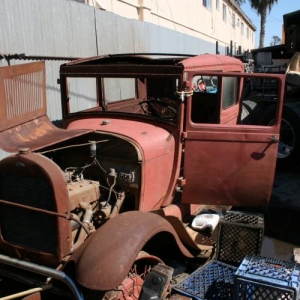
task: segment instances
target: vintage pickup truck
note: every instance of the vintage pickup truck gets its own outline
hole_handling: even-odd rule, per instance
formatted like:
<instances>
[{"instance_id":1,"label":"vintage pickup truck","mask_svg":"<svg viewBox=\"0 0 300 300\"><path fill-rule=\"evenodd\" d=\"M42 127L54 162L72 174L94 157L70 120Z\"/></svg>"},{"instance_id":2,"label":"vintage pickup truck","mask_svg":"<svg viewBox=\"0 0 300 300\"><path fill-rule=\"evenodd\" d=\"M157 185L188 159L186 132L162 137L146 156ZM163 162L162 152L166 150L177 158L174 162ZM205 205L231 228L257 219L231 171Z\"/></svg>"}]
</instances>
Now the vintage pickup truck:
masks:
<instances>
[{"instance_id":1,"label":"vintage pickup truck","mask_svg":"<svg viewBox=\"0 0 300 300\"><path fill-rule=\"evenodd\" d=\"M0 161L0 277L35 287L19 294L28 299L45 299L55 293L57 297L70 297L74 299L101 299L166 298L170 293L169 283L174 275L190 272L214 256L215 240L191 226L193 219L209 206L215 208L216 213L227 207L266 206L270 199L275 171L285 79L283 75L244 73L244 64L237 59L227 56L207 54L196 56L180 56L123 54L103 56L77 60L61 65L58 83L61 90L62 128L55 127L47 116L45 62L36 62L0 68L0 146L4 151L14 153ZM243 109L245 81L253 77L257 80L272 80L277 89L276 97L277 109L274 113L274 122L266 126L247 123L248 112ZM247 99L263 97L258 92L247 93Z\"/></svg>"}]
</instances>

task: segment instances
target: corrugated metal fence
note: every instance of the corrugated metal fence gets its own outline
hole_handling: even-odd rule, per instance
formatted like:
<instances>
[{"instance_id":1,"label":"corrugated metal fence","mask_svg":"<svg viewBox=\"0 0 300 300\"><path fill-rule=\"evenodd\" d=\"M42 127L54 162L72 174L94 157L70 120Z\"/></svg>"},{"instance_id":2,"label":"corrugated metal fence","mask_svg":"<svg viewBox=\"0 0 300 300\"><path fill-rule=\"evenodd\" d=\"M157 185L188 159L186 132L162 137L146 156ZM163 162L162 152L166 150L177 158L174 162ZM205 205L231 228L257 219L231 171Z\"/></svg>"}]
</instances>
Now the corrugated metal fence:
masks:
<instances>
[{"instance_id":1,"label":"corrugated metal fence","mask_svg":"<svg viewBox=\"0 0 300 300\"><path fill-rule=\"evenodd\" d=\"M85 57L113 53L148 52L198 54L215 52L215 45L194 37L155 25L121 17L109 12L103 11L87 5L70 0L0 0L0 53L14 53L30 55L70 57ZM49 118L53 121L61 120L60 92L57 80L59 73L59 66L65 61L46 61L47 90L47 105ZM25 63L29 61L11 60L11 64ZM3 58L0 62L0 67L8 64ZM0 158L7 154L0 152ZM226 52L223 48L220 52Z\"/></svg>"}]
</instances>

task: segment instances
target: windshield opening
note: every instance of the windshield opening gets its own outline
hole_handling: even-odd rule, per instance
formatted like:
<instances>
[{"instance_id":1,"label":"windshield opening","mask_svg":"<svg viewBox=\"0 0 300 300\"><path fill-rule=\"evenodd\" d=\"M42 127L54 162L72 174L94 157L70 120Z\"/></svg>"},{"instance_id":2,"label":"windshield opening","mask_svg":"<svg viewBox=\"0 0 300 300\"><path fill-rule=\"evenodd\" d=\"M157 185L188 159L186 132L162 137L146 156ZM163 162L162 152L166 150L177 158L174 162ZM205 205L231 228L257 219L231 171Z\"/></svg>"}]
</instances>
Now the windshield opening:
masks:
<instances>
[{"instance_id":1,"label":"windshield opening","mask_svg":"<svg viewBox=\"0 0 300 300\"><path fill-rule=\"evenodd\" d=\"M109 77L89 78L77 77L67 79L69 110L69 114L83 112L87 113L92 112L109 112L144 115L174 122L177 118L178 98L178 89L180 78L173 76L151 76L147 77L124 78L118 77Z\"/></svg>"}]
</instances>

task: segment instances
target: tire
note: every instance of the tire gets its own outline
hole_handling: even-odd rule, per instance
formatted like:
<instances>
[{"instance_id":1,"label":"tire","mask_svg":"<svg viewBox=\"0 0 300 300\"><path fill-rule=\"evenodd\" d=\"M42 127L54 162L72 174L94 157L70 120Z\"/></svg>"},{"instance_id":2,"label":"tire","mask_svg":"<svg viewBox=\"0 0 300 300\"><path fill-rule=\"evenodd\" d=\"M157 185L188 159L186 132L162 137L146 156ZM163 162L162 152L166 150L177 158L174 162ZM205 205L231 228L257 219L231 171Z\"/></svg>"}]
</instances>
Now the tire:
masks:
<instances>
[{"instance_id":1,"label":"tire","mask_svg":"<svg viewBox=\"0 0 300 300\"><path fill-rule=\"evenodd\" d=\"M282 171L294 171L299 168L300 164L300 104L296 103L288 103L283 106L281 125L280 132L280 139L278 147L277 160L277 170ZM276 107L277 106L273 105L266 110L261 119L260 125L273 125L276 112Z\"/></svg>"},{"instance_id":2,"label":"tire","mask_svg":"<svg viewBox=\"0 0 300 300\"><path fill-rule=\"evenodd\" d=\"M259 124L259 121L263 111L261 106L255 102L250 100L244 100L242 103L241 113L240 116L240 124L251 125L255 125Z\"/></svg>"}]
</instances>

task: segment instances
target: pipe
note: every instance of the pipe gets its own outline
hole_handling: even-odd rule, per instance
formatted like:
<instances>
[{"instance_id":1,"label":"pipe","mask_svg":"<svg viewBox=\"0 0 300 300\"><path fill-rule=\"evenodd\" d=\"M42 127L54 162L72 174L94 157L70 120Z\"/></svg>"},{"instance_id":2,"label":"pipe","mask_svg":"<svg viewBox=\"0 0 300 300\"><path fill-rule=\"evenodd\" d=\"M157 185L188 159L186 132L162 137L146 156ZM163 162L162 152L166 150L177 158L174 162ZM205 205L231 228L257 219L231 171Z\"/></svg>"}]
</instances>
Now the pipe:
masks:
<instances>
[{"instance_id":1,"label":"pipe","mask_svg":"<svg viewBox=\"0 0 300 300\"><path fill-rule=\"evenodd\" d=\"M117 200L110 215L110 219L111 218L117 215L118 214L123 203L125 198L125 192L121 192L123 193L119 193L118 196Z\"/></svg>"},{"instance_id":2,"label":"pipe","mask_svg":"<svg viewBox=\"0 0 300 300\"><path fill-rule=\"evenodd\" d=\"M21 297L22 297L35 293L47 290L53 287L51 286L53 285L43 285L43 286L35 288L34 288L21 292L9 295L10 296L1 297L0 300L8 300L15 299Z\"/></svg>"},{"instance_id":3,"label":"pipe","mask_svg":"<svg viewBox=\"0 0 300 300\"><path fill-rule=\"evenodd\" d=\"M90 224L92 220L93 214L93 213L90 203L80 202L80 207L85 209L85 212L82 223L86 225L90 228ZM73 246L73 252L75 252L79 247L88 235L86 231L81 228L79 229L80 231L76 242ZM90 230L89 231L90 233Z\"/></svg>"},{"instance_id":4,"label":"pipe","mask_svg":"<svg viewBox=\"0 0 300 300\"><path fill-rule=\"evenodd\" d=\"M31 262L25 261L19 259L13 258L0 254L0 262L7 265L22 269L42 275L54 278L64 283L69 287L73 294L76 300L84 300L83 296L81 292L77 287L75 282L66 274L64 272L47 267L35 264Z\"/></svg>"}]
</instances>

